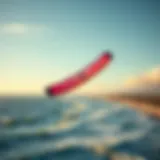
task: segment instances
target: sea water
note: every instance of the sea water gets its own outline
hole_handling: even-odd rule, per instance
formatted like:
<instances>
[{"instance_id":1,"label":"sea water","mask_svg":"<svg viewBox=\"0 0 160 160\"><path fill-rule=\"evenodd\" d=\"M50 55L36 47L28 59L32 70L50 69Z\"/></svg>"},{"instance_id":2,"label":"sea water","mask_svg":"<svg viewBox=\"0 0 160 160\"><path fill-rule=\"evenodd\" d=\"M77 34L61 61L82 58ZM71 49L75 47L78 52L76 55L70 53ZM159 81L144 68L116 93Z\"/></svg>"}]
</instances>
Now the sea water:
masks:
<instances>
[{"instance_id":1,"label":"sea water","mask_svg":"<svg viewBox=\"0 0 160 160\"><path fill-rule=\"evenodd\" d=\"M143 114L130 108L129 106L121 105L117 103L110 103L105 101L97 100L85 97L81 97L55 98L53 99L45 97L0 97L0 160L54 160L101 160L120 159L125 160L129 159L146 160L160 160L160 121Z\"/></svg>"}]
</instances>

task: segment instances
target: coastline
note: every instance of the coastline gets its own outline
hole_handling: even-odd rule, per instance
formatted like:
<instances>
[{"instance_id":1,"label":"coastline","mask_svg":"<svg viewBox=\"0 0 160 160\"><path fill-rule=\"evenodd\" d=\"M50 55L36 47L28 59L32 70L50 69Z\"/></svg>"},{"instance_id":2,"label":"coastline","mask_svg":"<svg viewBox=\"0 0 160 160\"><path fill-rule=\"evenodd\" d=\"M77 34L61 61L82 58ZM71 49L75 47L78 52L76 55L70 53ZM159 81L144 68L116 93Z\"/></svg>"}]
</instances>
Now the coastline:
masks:
<instances>
[{"instance_id":1,"label":"coastline","mask_svg":"<svg viewBox=\"0 0 160 160\"><path fill-rule=\"evenodd\" d=\"M132 107L139 111L154 117L160 119L160 96L155 95L157 96L141 95L109 95L105 96L101 96L100 99L106 100L110 102L115 102L130 106L131 107Z\"/></svg>"}]
</instances>

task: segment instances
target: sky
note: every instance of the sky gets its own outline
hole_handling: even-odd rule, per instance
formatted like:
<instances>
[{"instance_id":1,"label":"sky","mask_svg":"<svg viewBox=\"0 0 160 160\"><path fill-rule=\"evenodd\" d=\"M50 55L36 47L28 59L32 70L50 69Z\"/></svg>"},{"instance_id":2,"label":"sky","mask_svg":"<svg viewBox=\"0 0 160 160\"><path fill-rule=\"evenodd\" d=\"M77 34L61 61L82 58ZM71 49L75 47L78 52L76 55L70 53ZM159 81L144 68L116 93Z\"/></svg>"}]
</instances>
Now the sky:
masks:
<instances>
[{"instance_id":1,"label":"sky","mask_svg":"<svg viewBox=\"0 0 160 160\"><path fill-rule=\"evenodd\" d=\"M49 83L58 81L75 72L93 60L102 52L108 50L112 52L114 56L112 63L100 74L82 87L75 90L75 93L111 91L114 88L118 87L127 79L132 76L141 74L153 68L157 68L160 63L160 1L158 0L101 0L26 0L0 0L0 71L1 75L0 82L0 94L43 94L43 90Z\"/></svg>"}]
</instances>

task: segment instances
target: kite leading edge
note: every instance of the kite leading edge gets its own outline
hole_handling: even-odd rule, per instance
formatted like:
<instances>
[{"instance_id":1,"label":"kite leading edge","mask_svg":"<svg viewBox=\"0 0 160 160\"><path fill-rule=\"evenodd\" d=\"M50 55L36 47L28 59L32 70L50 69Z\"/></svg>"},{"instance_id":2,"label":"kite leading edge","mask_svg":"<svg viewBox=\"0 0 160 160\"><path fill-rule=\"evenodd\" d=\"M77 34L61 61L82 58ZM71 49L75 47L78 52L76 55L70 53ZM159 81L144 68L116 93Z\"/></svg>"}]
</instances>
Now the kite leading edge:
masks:
<instances>
[{"instance_id":1,"label":"kite leading edge","mask_svg":"<svg viewBox=\"0 0 160 160\"><path fill-rule=\"evenodd\" d=\"M109 52L104 52L93 62L92 62L78 72L77 72L71 76L66 78L59 82L55 83L54 83L48 86L45 91L48 96L59 96L63 94L67 93L72 90L80 86L91 79L93 77L99 73L100 73L101 70L105 68L106 65L107 67L113 58L113 55Z\"/></svg>"}]
</instances>

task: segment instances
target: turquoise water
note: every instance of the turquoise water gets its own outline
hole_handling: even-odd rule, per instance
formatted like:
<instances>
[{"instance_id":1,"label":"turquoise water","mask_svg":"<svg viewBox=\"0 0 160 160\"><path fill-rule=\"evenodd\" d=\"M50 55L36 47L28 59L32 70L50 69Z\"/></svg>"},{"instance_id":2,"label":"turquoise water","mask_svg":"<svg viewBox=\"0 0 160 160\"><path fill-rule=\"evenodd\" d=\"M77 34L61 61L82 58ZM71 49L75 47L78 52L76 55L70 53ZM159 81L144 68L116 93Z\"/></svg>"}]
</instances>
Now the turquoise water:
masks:
<instances>
[{"instance_id":1,"label":"turquoise water","mask_svg":"<svg viewBox=\"0 0 160 160\"><path fill-rule=\"evenodd\" d=\"M76 97L52 99L41 97L0 97L0 160L17 160L21 159L30 160L54 160L95 160L124 159L122 160L133 158L131 159L160 160L160 124L159 120L154 119L120 104L104 102L83 97Z\"/></svg>"}]
</instances>

